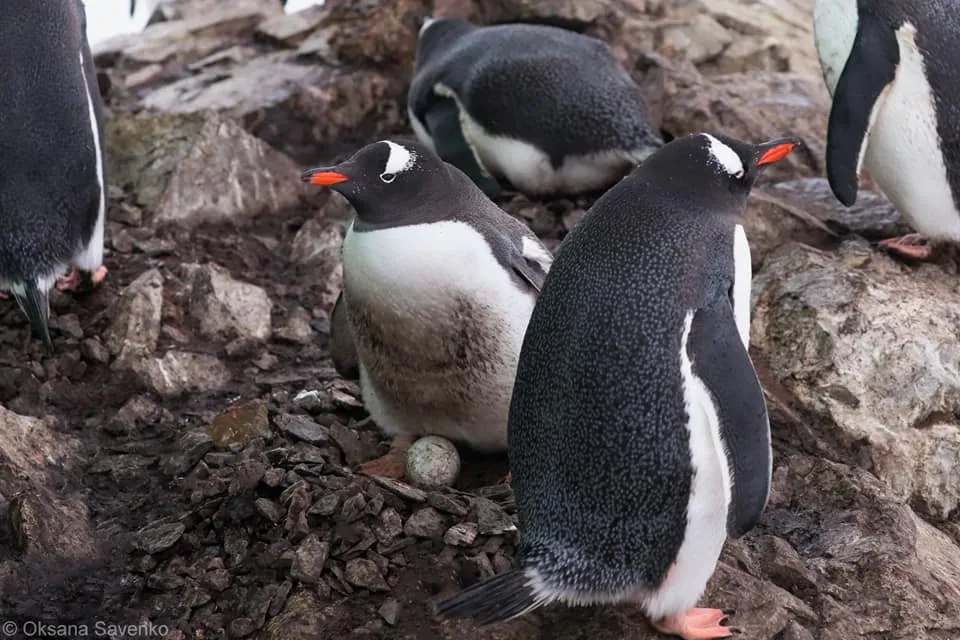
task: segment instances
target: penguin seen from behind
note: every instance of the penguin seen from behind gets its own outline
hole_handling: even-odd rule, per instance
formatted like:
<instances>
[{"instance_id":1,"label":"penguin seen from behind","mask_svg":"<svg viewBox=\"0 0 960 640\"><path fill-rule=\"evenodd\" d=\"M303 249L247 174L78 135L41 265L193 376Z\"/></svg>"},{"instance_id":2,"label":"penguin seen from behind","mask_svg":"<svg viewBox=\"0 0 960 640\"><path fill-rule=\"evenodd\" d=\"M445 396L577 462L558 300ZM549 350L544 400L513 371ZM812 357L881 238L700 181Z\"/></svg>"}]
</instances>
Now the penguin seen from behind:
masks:
<instances>
[{"instance_id":1,"label":"penguin seen from behind","mask_svg":"<svg viewBox=\"0 0 960 640\"><path fill-rule=\"evenodd\" d=\"M570 195L607 188L663 144L650 120L642 91L602 40L556 27L528 24L477 26L463 19L427 18L420 29L413 81L408 96L408 110L416 136L435 150L443 159L460 168L492 198L499 194L501 178L529 196Z\"/></svg>"},{"instance_id":2,"label":"penguin seen from behind","mask_svg":"<svg viewBox=\"0 0 960 640\"><path fill-rule=\"evenodd\" d=\"M103 109L92 56L85 36L86 18L82 0L4 0L0 5L0 65L5 70L0 79L0 157L5 158L0 174L0 288L11 292L29 320L34 335L52 347L48 326L49 290L54 283L64 291L102 282L108 272L103 265L103 240L107 200L103 129Z\"/></svg>"},{"instance_id":3,"label":"penguin seen from behind","mask_svg":"<svg viewBox=\"0 0 960 640\"><path fill-rule=\"evenodd\" d=\"M601 197L563 241L534 310L522 349L508 422L508 453L520 523L521 542L513 569L478 583L438 605L439 614L473 618L482 624L510 619L552 602L580 605L627 602L637 603L659 631L689 640L724 638L734 633L726 624L732 610L694 608L714 570L727 536L738 537L755 525L767 502L771 476L771 443L765 399L749 356L751 261L742 216L751 187L763 168L786 157L800 141L789 137L754 146L722 135L697 134L671 141Z\"/></svg>"},{"instance_id":4,"label":"penguin seen from behind","mask_svg":"<svg viewBox=\"0 0 960 640\"><path fill-rule=\"evenodd\" d=\"M902 216L918 233L882 241L880 245L897 254L917 260L932 259L936 242L960 242L960 60L955 53L960 37L960 13L956 3L937 0L816 0L814 18L815 43L828 90L832 96L827 143L827 173L832 190L840 202L849 207L856 201L860 169L865 167Z\"/></svg>"},{"instance_id":5,"label":"penguin seen from behind","mask_svg":"<svg viewBox=\"0 0 960 640\"><path fill-rule=\"evenodd\" d=\"M395 437L390 452L360 468L369 475L403 477L406 451L420 435L439 435L481 451L505 450L507 414L522 339L538 293L553 257L526 225L496 207L463 172L440 159L424 144L384 140L368 145L337 166L305 172L304 181L340 192L357 212L343 242L343 289L331 315L330 349L336 367L344 377L359 377L365 407L378 426Z\"/></svg>"}]
</instances>

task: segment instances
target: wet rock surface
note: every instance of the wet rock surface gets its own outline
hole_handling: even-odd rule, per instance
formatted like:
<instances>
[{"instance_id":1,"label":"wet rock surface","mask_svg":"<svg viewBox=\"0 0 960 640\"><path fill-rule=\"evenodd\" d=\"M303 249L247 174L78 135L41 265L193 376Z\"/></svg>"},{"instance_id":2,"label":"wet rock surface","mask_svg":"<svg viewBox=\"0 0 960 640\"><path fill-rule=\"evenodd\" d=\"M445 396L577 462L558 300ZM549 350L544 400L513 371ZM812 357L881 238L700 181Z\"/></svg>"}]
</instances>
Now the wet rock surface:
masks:
<instances>
[{"instance_id":1,"label":"wet rock surface","mask_svg":"<svg viewBox=\"0 0 960 640\"><path fill-rule=\"evenodd\" d=\"M746 637L782 640L938 640L960 637L960 426L960 354L955 353L960 294L952 261L916 266L892 261L870 244L905 229L883 196L864 190L853 209L836 204L822 175L827 101L812 48L810 0L621 0L606 2L456 0L343 3L287 18L272 0L169 2L169 21L102 49L97 58L112 119L108 149L112 166L106 261L112 273L100 289L80 298L53 292L51 324L56 354L24 341L27 325L12 300L0 304L0 607L7 618L168 624L168 638L373 638L412 640L653 640L659 637L633 607L552 608L488 629L432 616L433 601L510 566L519 536L505 459L461 452L461 472L451 488L360 476L356 466L385 452L387 441L367 419L356 383L339 379L328 358L329 313L340 287L339 243L353 214L341 199L304 189L297 178L304 165L331 162L384 135L408 134L403 100L419 16L427 10L492 22L527 18L606 36L642 83L668 138L708 127L754 141L786 134L801 135L809 149L767 176L751 200L746 222L757 271L752 351L768 397L774 440L774 485L768 508L755 531L728 544L702 603L735 608ZM589 199L540 201L513 194L499 203L555 248L593 202Z\"/></svg>"}]
</instances>

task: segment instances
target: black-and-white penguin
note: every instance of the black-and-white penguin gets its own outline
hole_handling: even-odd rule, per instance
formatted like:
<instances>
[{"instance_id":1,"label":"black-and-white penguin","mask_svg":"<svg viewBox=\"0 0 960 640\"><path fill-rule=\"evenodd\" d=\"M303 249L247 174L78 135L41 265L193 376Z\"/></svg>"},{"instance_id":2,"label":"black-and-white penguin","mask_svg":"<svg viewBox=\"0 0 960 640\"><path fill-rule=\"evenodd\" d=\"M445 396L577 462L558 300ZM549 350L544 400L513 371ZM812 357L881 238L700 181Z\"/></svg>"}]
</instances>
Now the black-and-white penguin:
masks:
<instances>
[{"instance_id":1,"label":"black-and-white penguin","mask_svg":"<svg viewBox=\"0 0 960 640\"><path fill-rule=\"evenodd\" d=\"M306 171L304 181L338 190L357 211L343 242L343 289L332 315L331 351L339 369L356 364L365 405L373 420L386 432L396 436L389 454L362 467L367 474L402 477L406 450L418 435L440 435L482 451L505 450L508 408L521 344L534 304L553 257L527 226L498 208L459 169L441 160L426 145L385 140L365 146L348 160L333 167Z\"/></svg>"},{"instance_id":2,"label":"black-and-white penguin","mask_svg":"<svg viewBox=\"0 0 960 640\"><path fill-rule=\"evenodd\" d=\"M514 569L474 585L438 606L441 614L476 618L482 624L509 619L554 601L573 605L637 602L659 630L690 640L729 637L728 610L694 608L715 568L726 536L740 536L756 523L766 505L771 477L771 444L765 400L748 353L750 314L751 259L742 217L750 189L762 168L787 156L799 140L787 137L756 146L719 135L696 134L669 143L601 197L563 242L538 299L522 349L509 418L508 454L520 519L521 542Z\"/></svg>"},{"instance_id":3,"label":"black-and-white penguin","mask_svg":"<svg viewBox=\"0 0 960 640\"><path fill-rule=\"evenodd\" d=\"M420 29L414 76L408 96L408 110L415 134L447 161L464 170L491 198L499 193L499 177L521 191L533 196L571 194L603 189L616 182L663 143L649 120L643 93L602 40L556 27L526 24L476 26L462 19L427 18Z\"/></svg>"},{"instance_id":4,"label":"black-and-white penguin","mask_svg":"<svg viewBox=\"0 0 960 640\"><path fill-rule=\"evenodd\" d=\"M0 175L0 288L12 293L30 321L34 335L50 345L48 292L55 282L60 289L76 289L82 283L99 283L106 275L103 259L105 213L107 204L103 130L103 109L91 53L85 35L85 15L82 0L4 0L0 5L0 61Z\"/></svg>"},{"instance_id":5,"label":"black-and-white penguin","mask_svg":"<svg viewBox=\"0 0 960 640\"><path fill-rule=\"evenodd\" d=\"M960 12L956 3L939 0L817 0L814 14L816 47L827 87L833 98L829 121L826 159L829 182L837 198L848 207L856 201L860 169L864 166L903 217L918 233L883 241L881 245L899 254L916 259L929 259L933 253L930 241L960 241L960 57L956 53L960 35Z\"/></svg>"}]
</instances>

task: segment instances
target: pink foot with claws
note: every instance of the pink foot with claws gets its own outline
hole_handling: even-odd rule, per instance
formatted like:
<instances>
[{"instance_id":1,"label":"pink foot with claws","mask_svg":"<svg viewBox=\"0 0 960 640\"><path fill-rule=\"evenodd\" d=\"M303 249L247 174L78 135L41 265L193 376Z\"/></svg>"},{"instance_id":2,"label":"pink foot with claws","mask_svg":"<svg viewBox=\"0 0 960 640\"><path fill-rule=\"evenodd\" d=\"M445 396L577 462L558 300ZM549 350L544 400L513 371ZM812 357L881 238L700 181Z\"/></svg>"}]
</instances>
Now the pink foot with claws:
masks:
<instances>
[{"instance_id":1,"label":"pink foot with claws","mask_svg":"<svg viewBox=\"0 0 960 640\"><path fill-rule=\"evenodd\" d=\"M733 609L725 609L693 608L677 616L665 618L653 624L662 633L677 636L685 640L710 640L730 637L739 632L739 630L725 626L729 617L735 613Z\"/></svg>"},{"instance_id":2,"label":"pink foot with claws","mask_svg":"<svg viewBox=\"0 0 960 640\"><path fill-rule=\"evenodd\" d=\"M0 300L6 300L10 298L10 294L8 292L4 291L0 291Z\"/></svg>"},{"instance_id":3,"label":"pink foot with claws","mask_svg":"<svg viewBox=\"0 0 960 640\"><path fill-rule=\"evenodd\" d=\"M403 436L398 436L392 442L389 450L385 455L360 465L360 472L369 476L385 477L398 480L405 477L406 463L406 455L415 438Z\"/></svg>"},{"instance_id":4,"label":"pink foot with claws","mask_svg":"<svg viewBox=\"0 0 960 640\"><path fill-rule=\"evenodd\" d=\"M928 239L919 234L909 234L901 237L890 238L879 242L879 246L893 253L909 259L921 261L926 261L931 259L933 254L933 248Z\"/></svg>"},{"instance_id":5,"label":"pink foot with claws","mask_svg":"<svg viewBox=\"0 0 960 640\"><path fill-rule=\"evenodd\" d=\"M89 274L88 280L77 268L71 268L70 272L57 280L56 285L57 289L63 291L78 291L88 285L92 286L96 286L102 283L107 276L108 270L106 266L101 266L95 271Z\"/></svg>"}]
</instances>

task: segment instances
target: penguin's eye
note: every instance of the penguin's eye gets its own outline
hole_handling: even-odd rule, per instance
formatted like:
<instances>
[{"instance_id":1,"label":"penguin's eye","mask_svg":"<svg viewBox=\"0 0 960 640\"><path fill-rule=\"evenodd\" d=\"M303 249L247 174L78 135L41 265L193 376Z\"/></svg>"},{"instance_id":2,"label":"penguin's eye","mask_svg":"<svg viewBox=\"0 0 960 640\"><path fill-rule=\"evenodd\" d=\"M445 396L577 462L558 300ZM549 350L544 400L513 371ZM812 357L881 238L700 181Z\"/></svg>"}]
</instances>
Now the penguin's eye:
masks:
<instances>
[{"instance_id":1,"label":"penguin's eye","mask_svg":"<svg viewBox=\"0 0 960 640\"><path fill-rule=\"evenodd\" d=\"M743 178L745 174L744 170L742 169L741 169L734 174L733 173L733 177L737 179Z\"/></svg>"},{"instance_id":2,"label":"penguin's eye","mask_svg":"<svg viewBox=\"0 0 960 640\"><path fill-rule=\"evenodd\" d=\"M388 184L394 181L396 174L392 173L382 173L379 177L383 182Z\"/></svg>"}]
</instances>

